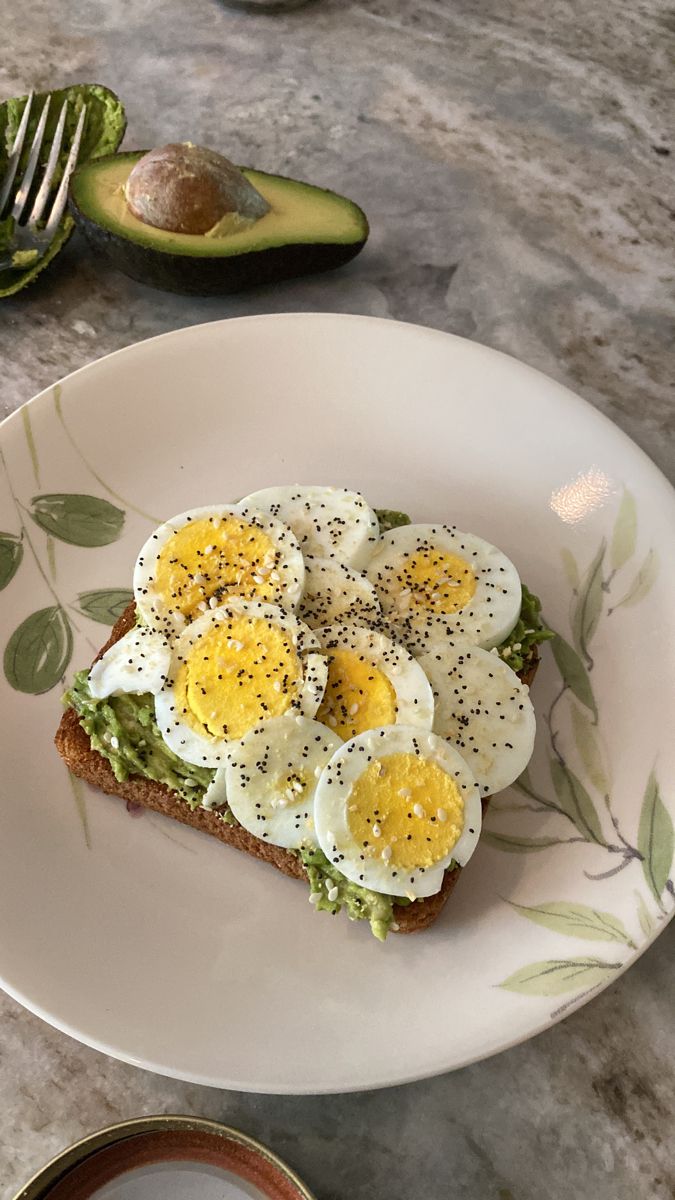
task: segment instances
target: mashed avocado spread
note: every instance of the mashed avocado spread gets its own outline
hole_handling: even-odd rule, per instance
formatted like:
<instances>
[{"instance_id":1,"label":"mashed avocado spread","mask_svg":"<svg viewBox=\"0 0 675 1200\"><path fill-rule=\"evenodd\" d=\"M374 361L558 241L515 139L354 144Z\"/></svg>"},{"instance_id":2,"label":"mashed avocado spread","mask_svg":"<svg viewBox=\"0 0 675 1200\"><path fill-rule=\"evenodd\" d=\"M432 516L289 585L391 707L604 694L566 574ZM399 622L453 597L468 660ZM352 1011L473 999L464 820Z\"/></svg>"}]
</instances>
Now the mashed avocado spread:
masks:
<instances>
[{"instance_id":1,"label":"mashed avocado spread","mask_svg":"<svg viewBox=\"0 0 675 1200\"><path fill-rule=\"evenodd\" d=\"M198 808L215 774L213 769L194 766L178 758L164 742L155 718L154 696L125 694L100 700L92 697L88 685L88 669L76 674L71 688L64 696L64 706L74 708L93 748L106 758L119 782L137 775L162 783L182 798L192 810ZM330 863L321 850L305 849L298 852L305 868L316 909L336 914L344 907L350 919L367 919L375 937L384 941L394 922L394 905L408 905L409 901L375 892L349 881ZM537 644L553 636L542 621L540 601L523 584L521 616L513 631L499 649L500 656L516 671L523 671L534 661ZM376 510L382 533L411 522L406 514L393 510ZM230 825L238 823L226 805L217 814Z\"/></svg>"},{"instance_id":2,"label":"mashed avocado spread","mask_svg":"<svg viewBox=\"0 0 675 1200\"><path fill-rule=\"evenodd\" d=\"M536 657L536 648L539 643L551 639L554 635L553 631L547 628L541 616L541 601L523 583L522 590L521 612L518 622L506 640L499 646L499 654L516 673L527 670L533 665Z\"/></svg>"},{"instance_id":3,"label":"mashed avocado spread","mask_svg":"<svg viewBox=\"0 0 675 1200\"><path fill-rule=\"evenodd\" d=\"M311 889L310 897L318 911L327 911L335 915L344 906L350 919L368 919L373 935L379 940L385 940L394 920L393 904L408 905L409 901L404 898L394 898L365 888L346 879L329 861L320 849L306 849L299 852L306 870ZM334 895L336 889L338 894L331 900L329 895Z\"/></svg>"},{"instance_id":4,"label":"mashed avocado spread","mask_svg":"<svg viewBox=\"0 0 675 1200\"><path fill-rule=\"evenodd\" d=\"M130 694L109 697L103 700L92 698L88 685L88 670L76 674L71 688L64 697L64 704L75 709L79 716L80 723L90 738L92 747L108 759L117 780L124 781L135 774L164 784L187 802L191 809L199 807L204 793L214 778L215 770L191 765L178 758L165 743L155 720L154 696Z\"/></svg>"}]
</instances>

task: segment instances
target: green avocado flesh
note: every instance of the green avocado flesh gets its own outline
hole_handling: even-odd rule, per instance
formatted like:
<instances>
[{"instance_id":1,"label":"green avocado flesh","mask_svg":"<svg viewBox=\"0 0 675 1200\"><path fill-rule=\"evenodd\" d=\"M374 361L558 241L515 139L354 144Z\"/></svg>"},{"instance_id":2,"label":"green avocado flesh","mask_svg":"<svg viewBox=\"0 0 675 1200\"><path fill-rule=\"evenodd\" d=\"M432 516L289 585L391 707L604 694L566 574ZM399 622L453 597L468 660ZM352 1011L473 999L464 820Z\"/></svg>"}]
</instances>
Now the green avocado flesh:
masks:
<instances>
[{"instance_id":1,"label":"green avocado flesh","mask_svg":"<svg viewBox=\"0 0 675 1200\"><path fill-rule=\"evenodd\" d=\"M77 711L82 726L89 736L92 747L108 760L118 781L123 782L133 775L139 775L164 784L186 801L191 809L198 807L215 774L213 769L193 766L178 758L164 742L155 719L154 696L147 694L126 694L99 700L91 696L88 684L88 670L76 673L71 689L64 696L64 703Z\"/></svg>"},{"instance_id":2,"label":"green avocado flesh","mask_svg":"<svg viewBox=\"0 0 675 1200\"><path fill-rule=\"evenodd\" d=\"M394 904L404 906L411 903L404 898L395 898L367 889L348 880L332 865L321 850L305 849L300 854L310 884L311 892L317 911L328 911L335 916L343 907L351 920L365 919L369 921L372 933L379 940L384 941L394 921ZM331 900L328 895L336 886L338 891L337 899Z\"/></svg>"},{"instance_id":3,"label":"green avocado flesh","mask_svg":"<svg viewBox=\"0 0 675 1200\"><path fill-rule=\"evenodd\" d=\"M70 192L71 211L94 245L105 252L115 266L140 281L169 290L197 293L224 293L305 273L337 267L356 255L369 236L366 216L354 202L332 192L298 181L243 168L243 174L270 204L270 211L252 223L243 223L233 230L231 218L204 234L183 234L155 228L132 216L123 191L130 172L145 151L114 155L82 166L72 176Z\"/></svg>"},{"instance_id":4,"label":"green avocado flesh","mask_svg":"<svg viewBox=\"0 0 675 1200\"><path fill-rule=\"evenodd\" d=\"M81 162L114 152L124 136L126 121L124 109L118 98L109 89L97 84L81 84L53 91L42 146L41 162L45 161L54 135L60 110L64 100L69 101L61 153L54 180L54 187L58 183L83 103L88 105L79 156ZM74 228L73 217L66 212L46 253L39 258L33 251L18 252L14 257L13 266L0 271L0 298L13 295L35 279L56 256L68 240ZM3 175L28 97L23 95L0 102L0 180ZM47 93L35 93L17 177L21 178ZM6 216L0 223L0 259L6 254L13 240L13 220Z\"/></svg>"},{"instance_id":5,"label":"green avocado flesh","mask_svg":"<svg viewBox=\"0 0 675 1200\"><path fill-rule=\"evenodd\" d=\"M88 670L78 672L64 699L65 706L75 709L94 749L106 758L118 780L123 781L132 776L141 776L165 784L194 810L200 806L204 795L215 775L214 769L193 766L177 757L164 742L155 718L154 699L151 695L124 694L100 700L92 697L88 685ZM344 908L351 920L368 920L375 937L383 941L396 919L395 908L408 905L408 900L375 892L349 881L331 864L320 850L305 849L298 852L304 865L316 910L335 914ZM512 633L499 649L500 655L517 671L525 670L535 662L537 644L553 636L542 621L540 601L523 584L523 600L520 620ZM377 510L381 531L411 523L408 515L392 510ZM220 818L229 824L237 824L235 817L225 804L219 811ZM339 894L333 901L327 897L335 886Z\"/></svg>"}]
</instances>

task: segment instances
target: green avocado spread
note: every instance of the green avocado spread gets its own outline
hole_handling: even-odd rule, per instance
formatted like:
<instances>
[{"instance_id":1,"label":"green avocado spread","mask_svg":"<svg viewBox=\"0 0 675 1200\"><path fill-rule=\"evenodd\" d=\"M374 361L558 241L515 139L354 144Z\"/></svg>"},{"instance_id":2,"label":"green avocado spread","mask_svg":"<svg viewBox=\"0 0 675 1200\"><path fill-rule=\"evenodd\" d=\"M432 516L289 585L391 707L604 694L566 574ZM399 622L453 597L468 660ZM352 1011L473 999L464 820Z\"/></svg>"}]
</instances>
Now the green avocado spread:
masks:
<instances>
[{"instance_id":1,"label":"green avocado spread","mask_svg":"<svg viewBox=\"0 0 675 1200\"><path fill-rule=\"evenodd\" d=\"M108 697L102 700L92 697L88 685L88 670L76 674L71 688L64 697L65 706L74 708L79 715L80 723L90 738L92 747L108 759L117 780L124 781L135 774L164 784L187 802L191 809L199 807L205 792L215 776L213 769L194 766L179 759L164 742L156 721L153 695L126 694Z\"/></svg>"},{"instance_id":2,"label":"green avocado spread","mask_svg":"<svg viewBox=\"0 0 675 1200\"><path fill-rule=\"evenodd\" d=\"M499 654L516 673L526 671L535 664L537 653L536 648L538 644L553 637L553 631L547 628L541 616L541 602L523 583L522 590L521 612L518 622L506 640L499 646Z\"/></svg>"},{"instance_id":3,"label":"green avocado spread","mask_svg":"<svg viewBox=\"0 0 675 1200\"><path fill-rule=\"evenodd\" d=\"M199 807L216 773L213 769L194 766L177 757L165 743L156 722L153 695L126 694L97 699L90 694L87 669L76 674L72 686L64 697L64 704L76 711L94 749L107 758L118 781L124 781L134 775L160 782L177 794L194 810ZM368 920L375 938L384 940L395 921L394 907L408 905L408 900L371 891L346 879L318 849L301 849L299 853L307 874L311 899L317 909L335 914L344 908L351 920ZM542 621L540 601L524 585L520 619L509 637L499 648L499 654L516 671L523 671L535 660L537 643L553 636ZM382 532L411 522L406 514L392 510L376 510ZM234 816L225 805L218 815L229 824L237 824Z\"/></svg>"},{"instance_id":4,"label":"green avocado spread","mask_svg":"<svg viewBox=\"0 0 675 1200\"><path fill-rule=\"evenodd\" d=\"M375 512L378 519L381 535L393 529L411 523L410 517L406 514L397 510L383 509L376 509Z\"/></svg>"},{"instance_id":5,"label":"green avocado spread","mask_svg":"<svg viewBox=\"0 0 675 1200\"><path fill-rule=\"evenodd\" d=\"M335 915L344 907L351 920L368 919L373 934L379 940L384 941L394 921L394 903L405 905L410 903L406 898L396 898L367 889L348 880L332 865L320 849L303 849L300 853L309 881L311 890L310 897L318 911L327 911ZM336 888L338 894L332 898Z\"/></svg>"}]
</instances>

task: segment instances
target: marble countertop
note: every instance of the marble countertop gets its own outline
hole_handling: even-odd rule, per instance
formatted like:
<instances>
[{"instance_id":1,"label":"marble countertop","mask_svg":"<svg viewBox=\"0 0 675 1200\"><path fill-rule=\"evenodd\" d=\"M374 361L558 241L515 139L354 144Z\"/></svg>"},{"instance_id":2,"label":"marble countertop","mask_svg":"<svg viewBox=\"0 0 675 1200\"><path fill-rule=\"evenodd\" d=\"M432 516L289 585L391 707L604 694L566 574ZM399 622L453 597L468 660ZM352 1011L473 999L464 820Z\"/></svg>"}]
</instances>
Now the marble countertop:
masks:
<instances>
[{"instance_id":1,"label":"marble countertop","mask_svg":"<svg viewBox=\"0 0 675 1200\"><path fill-rule=\"evenodd\" d=\"M308 178L354 197L369 213L374 233L364 255L342 272L228 299L186 299L140 287L88 255L77 236L39 283L0 307L1 417L50 382L105 353L159 332L224 316L270 311L333 310L399 318L450 330L509 352L566 383L607 413L675 480L672 254L675 200L667 129L669 58L675 21L656 0L637 6L527 1L496 6L481 0L324 0L284 16L248 15L210 1L72 0L66 12L27 0L4 15L0 97L81 80L105 82L124 98L129 115L128 148L190 137L264 169ZM446 1200L560 1200L589 1193L599 1200L665 1200L674 1196L675 1040L672 1017L674 925L624 978L563 1024L499 1057L448 1076L386 1092L308 1099L218 1092L153 1076L80 1046L5 999L0 1000L0 1200L7 1200L38 1166L67 1143L100 1126L134 1115L174 1111L213 1117L241 1127L288 1159L322 1200Z\"/></svg>"}]
</instances>

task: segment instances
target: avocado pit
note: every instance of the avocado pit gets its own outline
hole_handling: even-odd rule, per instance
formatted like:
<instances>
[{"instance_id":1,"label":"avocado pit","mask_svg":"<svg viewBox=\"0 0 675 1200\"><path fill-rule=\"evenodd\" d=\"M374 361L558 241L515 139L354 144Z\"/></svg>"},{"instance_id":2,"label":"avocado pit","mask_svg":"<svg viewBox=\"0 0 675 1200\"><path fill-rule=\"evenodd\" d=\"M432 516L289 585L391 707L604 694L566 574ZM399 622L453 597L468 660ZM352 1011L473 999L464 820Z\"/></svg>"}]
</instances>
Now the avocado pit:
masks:
<instances>
[{"instance_id":1,"label":"avocado pit","mask_svg":"<svg viewBox=\"0 0 675 1200\"><path fill-rule=\"evenodd\" d=\"M213 235L230 232L239 227L251 225L270 210L270 205L235 165L215 151L187 142L169 144L152 150L140 158L128 175L124 191L127 205L131 214L146 225L176 233Z\"/></svg>"}]
</instances>

